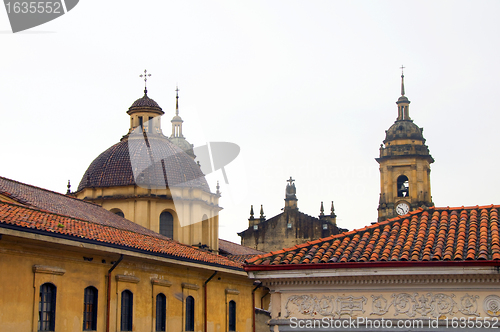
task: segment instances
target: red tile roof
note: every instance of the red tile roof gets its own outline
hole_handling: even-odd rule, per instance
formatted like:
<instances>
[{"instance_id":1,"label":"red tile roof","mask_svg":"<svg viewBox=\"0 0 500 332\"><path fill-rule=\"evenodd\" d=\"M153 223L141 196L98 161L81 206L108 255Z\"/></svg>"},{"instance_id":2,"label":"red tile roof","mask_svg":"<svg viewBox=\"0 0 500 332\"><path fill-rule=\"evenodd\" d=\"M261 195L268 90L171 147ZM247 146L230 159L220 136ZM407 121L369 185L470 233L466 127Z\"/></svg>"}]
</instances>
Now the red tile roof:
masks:
<instances>
[{"instance_id":1,"label":"red tile roof","mask_svg":"<svg viewBox=\"0 0 500 332\"><path fill-rule=\"evenodd\" d=\"M100 206L65 195L0 177L0 193L9 198L15 200L20 203L11 203L0 200L0 227L11 228L28 232L34 232L56 237L62 237L78 241L94 242L98 244L123 248L177 259L195 261L203 264L220 265L225 267L241 269L241 264L230 260L222 256L206 252L191 246L185 245L154 232L108 211Z\"/></svg>"},{"instance_id":2,"label":"red tile roof","mask_svg":"<svg viewBox=\"0 0 500 332\"><path fill-rule=\"evenodd\" d=\"M289 248L257 256L246 261L248 265L252 265L252 269L258 269L258 266L302 265L374 262L405 262L448 261L478 261L493 260L500 261L500 242L498 212L499 204L481 207L439 208L419 209L404 216L391 219L356 230L309 242Z\"/></svg>"},{"instance_id":3,"label":"red tile roof","mask_svg":"<svg viewBox=\"0 0 500 332\"><path fill-rule=\"evenodd\" d=\"M88 240L97 244L106 245L139 251L171 258L177 258L241 269L241 265L222 256L206 252L159 235L155 236L137 233L132 231L60 215L32 207L27 207L19 204L0 201L0 227L9 228L51 236L64 238L77 241Z\"/></svg>"},{"instance_id":4,"label":"red tile roof","mask_svg":"<svg viewBox=\"0 0 500 332\"><path fill-rule=\"evenodd\" d=\"M219 239L219 250L230 255L256 255L265 254L265 252L257 250L252 248L246 247L236 243L221 239Z\"/></svg>"}]
</instances>

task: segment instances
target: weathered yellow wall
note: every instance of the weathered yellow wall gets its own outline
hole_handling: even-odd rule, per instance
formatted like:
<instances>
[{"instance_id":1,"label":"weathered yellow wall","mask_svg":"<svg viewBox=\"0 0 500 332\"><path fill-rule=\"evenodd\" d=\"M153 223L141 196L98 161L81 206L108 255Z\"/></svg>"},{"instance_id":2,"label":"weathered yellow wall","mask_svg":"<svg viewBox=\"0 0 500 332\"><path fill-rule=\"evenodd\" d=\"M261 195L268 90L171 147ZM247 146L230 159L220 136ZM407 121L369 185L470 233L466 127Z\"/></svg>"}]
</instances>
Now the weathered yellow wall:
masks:
<instances>
[{"instance_id":1,"label":"weathered yellow wall","mask_svg":"<svg viewBox=\"0 0 500 332\"><path fill-rule=\"evenodd\" d=\"M35 240L3 235L0 242L0 325L4 331L37 331L39 294L40 286L46 282L52 282L57 288L56 313L56 331L82 331L84 289L90 285L98 289L98 323L97 331L105 331L106 322L107 274L113 262L118 260L119 254L101 250L73 247L63 244L48 243ZM184 331L184 298L191 294L195 300L195 331L204 331L204 306L203 283L214 273L213 269L187 266L182 262L173 264L149 259L142 259L125 255L123 260L112 273L111 290L110 331L119 331L121 291L127 289L133 292L133 331L141 332L154 331L156 295L161 292L165 294L167 299L167 331ZM237 311L237 331L252 331L252 317L253 311L251 294L254 287L253 282L240 272L219 272L208 284L208 331L226 331L228 304L230 300L235 300ZM256 305L260 307L260 299L267 289L258 289L256 293ZM44 266L45 273L33 271L33 265ZM162 280L153 285L151 279ZM190 289L196 284L199 289Z\"/></svg>"}]
</instances>

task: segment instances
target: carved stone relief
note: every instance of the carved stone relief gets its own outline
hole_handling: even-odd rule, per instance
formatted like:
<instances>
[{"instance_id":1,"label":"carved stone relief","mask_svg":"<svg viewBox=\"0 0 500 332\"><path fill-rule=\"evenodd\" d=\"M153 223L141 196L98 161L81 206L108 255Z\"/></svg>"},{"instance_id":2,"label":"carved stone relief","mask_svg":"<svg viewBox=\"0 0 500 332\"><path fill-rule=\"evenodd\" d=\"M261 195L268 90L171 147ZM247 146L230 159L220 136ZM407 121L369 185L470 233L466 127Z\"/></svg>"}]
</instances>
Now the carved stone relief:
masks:
<instances>
[{"instance_id":1,"label":"carved stone relief","mask_svg":"<svg viewBox=\"0 0 500 332\"><path fill-rule=\"evenodd\" d=\"M454 299L456 294L432 293L392 293L391 300L387 300L383 295L371 295L372 300L370 315L376 315L381 316L387 314L392 306L394 316L403 315L409 317L433 317L438 318L444 315L447 316L460 312L464 315L469 316L479 316L477 300L479 296L466 294L456 301ZM365 306L368 300L363 296L331 296L324 295L320 298L313 295L294 295L289 297L285 305L286 313L286 318L296 315L341 317L345 315L352 317L353 315L365 313ZM495 317L500 316L500 297L496 295L488 295L484 301L484 309L487 314Z\"/></svg>"}]
</instances>

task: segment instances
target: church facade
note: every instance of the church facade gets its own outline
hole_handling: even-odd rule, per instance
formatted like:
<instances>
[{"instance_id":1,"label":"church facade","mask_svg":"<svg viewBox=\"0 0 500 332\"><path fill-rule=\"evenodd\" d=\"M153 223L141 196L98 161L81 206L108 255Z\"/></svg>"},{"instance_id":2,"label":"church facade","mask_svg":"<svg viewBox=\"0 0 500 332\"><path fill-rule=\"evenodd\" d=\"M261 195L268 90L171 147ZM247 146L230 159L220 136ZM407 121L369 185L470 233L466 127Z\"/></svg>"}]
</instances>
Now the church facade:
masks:
<instances>
[{"instance_id":1,"label":"church facade","mask_svg":"<svg viewBox=\"0 0 500 332\"><path fill-rule=\"evenodd\" d=\"M285 204L283 212L269 219L265 218L262 205L260 211L260 217L254 217L253 205L251 208L248 228L238 234L241 238L241 245L265 252L277 250L299 244L322 237L325 237L345 231L337 227L333 203L331 203L331 210L329 215L325 215L323 203L321 201L320 214L318 218L306 214L299 211L294 180L291 176L286 187Z\"/></svg>"}]
</instances>

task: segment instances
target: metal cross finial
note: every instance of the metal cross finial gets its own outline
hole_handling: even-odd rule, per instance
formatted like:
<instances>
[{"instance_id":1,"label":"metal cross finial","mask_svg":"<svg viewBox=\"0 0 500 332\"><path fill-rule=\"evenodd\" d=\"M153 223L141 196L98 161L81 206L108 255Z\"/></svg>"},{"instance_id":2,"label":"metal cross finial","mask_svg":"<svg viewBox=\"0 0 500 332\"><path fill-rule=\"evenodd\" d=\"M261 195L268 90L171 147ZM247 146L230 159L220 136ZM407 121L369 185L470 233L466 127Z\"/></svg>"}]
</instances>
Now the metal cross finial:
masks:
<instances>
[{"instance_id":1,"label":"metal cross finial","mask_svg":"<svg viewBox=\"0 0 500 332\"><path fill-rule=\"evenodd\" d=\"M178 86L176 86L176 91L175 89L176 93L176 97L178 98L178 93L180 90L179 91Z\"/></svg>"},{"instance_id":2,"label":"metal cross finial","mask_svg":"<svg viewBox=\"0 0 500 332\"><path fill-rule=\"evenodd\" d=\"M296 180L292 179L291 175L289 180L287 180L287 183L288 181L291 186L293 182L294 181Z\"/></svg>"},{"instance_id":3,"label":"metal cross finial","mask_svg":"<svg viewBox=\"0 0 500 332\"><path fill-rule=\"evenodd\" d=\"M147 88L147 77L150 77L151 75L152 74L147 74L147 70L144 70L144 76L142 73L140 76L141 78L144 77L145 87L145 91Z\"/></svg>"},{"instance_id":4,"label":"metal cross finial","mask_svg":"<svg viewBox=\"0 0 500 332\"><path fill-rule=\"evenodd\" d=\"M406 68L402 65L400 68L402 71L402 76L403 74L403 70Z\"/></svg>"}]
</instances>

